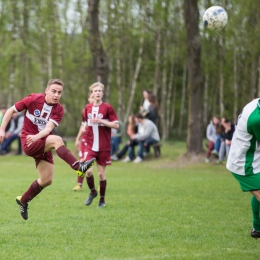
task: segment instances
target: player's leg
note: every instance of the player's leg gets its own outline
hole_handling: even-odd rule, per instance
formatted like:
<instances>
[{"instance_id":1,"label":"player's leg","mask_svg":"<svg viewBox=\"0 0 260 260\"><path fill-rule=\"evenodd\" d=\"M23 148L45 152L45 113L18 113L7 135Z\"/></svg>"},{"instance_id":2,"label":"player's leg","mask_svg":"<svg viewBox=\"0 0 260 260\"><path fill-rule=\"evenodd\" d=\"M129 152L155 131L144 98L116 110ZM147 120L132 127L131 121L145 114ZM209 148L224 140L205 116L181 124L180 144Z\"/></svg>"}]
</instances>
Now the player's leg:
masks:
<instances>
[{"instance_id":1,"label":"player's leg","mask_svg":"<svg viewBox=\"0 0 260 260\"><path fill-rule=\"evenodd\" d=\"M90 193L88 197L85 202L85 205L89 206L92 202L95 197L97 197L98 193L95 187L95 185L93 173L93 167L91 167L91 168L87 170L86 175L86 181L88 186L90 190Z\"/></svg>"},{"instance_id":2,"label":"player's leg","mask_svg":"<svg viewBox=\"0 0 260 260\"><path fill-rule=\"evenodd\" d=\"M41 192L43 188L44 188L52 183L53 173L53 164L48 162L44 160L41 160L38 164L37 168L39 175L39 179L35 180L30 186L26 192L21 196L16 197L16 201L20 208L20 212L23 218L26 220L28 219L28 203Z\"/></svg>"},{"instance_id":3,"label":"player's leg","mask_svg":"<svg viewBox=\"0 0 260 260\"><path fill-rule=\"evenodd\" d=\"M260 238L260 190L255 190L257 191L251 191L251 192L253 195L251 199L252 216L253 226L251 232L251 236L255 238Z\"/></svg>"},{"instance_id":4,"label":"player's leg","mask_svg":"<svg viewBox=\"0 0 260 260\"><path fill-rule=\"evenodd\" d=\"M106 166L103 166L98 164L97 167L98 165L98 175L100 183L100 200L98 206L101 207L105 207L105 195L107 183L106 178Z\"/></svg>"},{"instance_id":5,"label":"player's leg","mask_svg":"<svg viewBox=\"0 0 260 260\"><path fill-rule=\"evenodd\" d=\"M83 177L87 169L91 167L94 163L95 162L95 158L92 159L88 161L82 163L78 161L68 148L67 150L61 137L56 135L49 135L46 139L45 147L44 148L44 152L50 151L53 149L55 149L58 156L62 159L69 164L72 169L76 170L78 174L83 173L81 176Z\"/></svg>"}]
</instances>

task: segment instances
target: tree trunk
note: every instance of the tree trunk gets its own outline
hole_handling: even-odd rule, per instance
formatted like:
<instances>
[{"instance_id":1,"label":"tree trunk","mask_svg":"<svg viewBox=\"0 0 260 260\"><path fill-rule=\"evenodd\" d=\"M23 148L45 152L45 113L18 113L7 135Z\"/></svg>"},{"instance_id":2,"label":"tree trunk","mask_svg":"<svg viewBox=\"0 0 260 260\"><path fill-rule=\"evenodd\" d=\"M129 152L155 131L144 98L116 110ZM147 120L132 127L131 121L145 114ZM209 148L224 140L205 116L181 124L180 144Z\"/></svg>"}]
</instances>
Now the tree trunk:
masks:
<instances>
[{"instance_id":1,"label":"tree trunk","mask_svg":"<svg viewBox=\"0 0 260 260\"><path fill-rule=\"evenodd\" d=\"M53 31L49 30L47 32L47 69L48 79L51 79L53 74L52 67L52 32Z\"/></svg>"},{"instance_id":2,"label":"tree trunk","mask_svg":"<svg viewBox=\"0 0 260 260\"><path fill-rule=\"evenodd\" d=\"M185 23L187 34L188 65L188 69L189 77L188 75L189 113L188 122L187 145L187 154L197 154L203 152L202 143L203 138L202 123L202 86L201 63L201 46L199 30L198 24L199 20L199 13L197 0L184 0L184 9Z\"/></svg>"},{"instance_id":3,"label":"tree trunk","mask_svg":"<svg viewBox=\"0 0 260 260\"><path fill-rule=\"evenodd\" d=\"M258 97L260 97L260 54L258 57Z\"/></svg>"},{"instance_id":4,"label":"tree trunk","mask_svg":"<svg viewBox=\"0 0 260 260\"><path fill-rule=\"evenodd\" d=\"M176 101L176 97L177 83L177 79L176 81L177 75L176 75L177 73L177 69L175 75L176 76L174 81L173 85L173 89L172 93L173 92L172 96L173 96L172 100L171 109L170 126L170 129L173 129L174 125L175 115ZM173 74L174 76L174 72L173 70Z\"/></svg>"},{"instance_id":5,"label":"tree trunk","mask_svg":"<svg viewBox=\"0 0 260 260\"><path fill-rule=\"evenodd\" d=\"M18 13L16 1L12 1L12 50L13 50L11 55L10 62L9 84L9 92L8 107L10 107L14 102L14 90L15 72L15 61L16 59L15 50L17 30L17 24L16 20L18 16Z\"/></svg>"},{"instance_id":6,"label":"tree trunk","mask_svg":"<svg viewBox=\"0 0 260 260\"><path fill-rule=\"evenodd\" d=\"M234 75L234 103L233 114L234 112L233 117L233 122L236 123L238 115L239 115L238 112L238 91L237 74L237 59L236 48L234 48L234 69L233 67Z\"/></svg>"},{"instance_id":7,"label":"tree trunk","mask_svg":"<svg viewBox=\"0 0 260 260\"><path fill-rule=\"evenodd\" d=\"M166 121L165 123L166 127L165 139L167 139L169 138L170 126L170 115L171 115L170 111L171 103L173 107L174 105L175 101L170 99L172 99L173 79L174 69L174 62L172 57L172 59L170 69L169 80L167 92L168 93L166 97L166 108L167 106L166 113Z\"/></svg>"},{"instance_id":8,"label":"tree trunk","mask_svg":"<svg viewBox=\"0 0 260 260\"><path fill-rule=\"evenodd\" d=\"M104 51L99 30L99 14L98 10L99 4L99 0L88 0L88 4L89 26L89 40L91 52L92 53L94 72L94 77L95 81L99 81L103 83L105 86L107 85L109 69L107 58L105 51ZM104 94L104 98L105 100L105 96Z\"/></svg>"},{"instance_id":9,"label":"tree trunk","mask_svg":"<svg viewBox=\"0 0 260 260\"><path fill-rule=\"evenodd\" d=\"M122 81L121 76L122 75L121 68L120 50L120 46L119 45L116 51L116 63L117 79L118 97L118 104L117 115L121 120L122 116L122 109L123 97L123 93L121 89L122 85Z\"/></svg>"},{"instance_id":10,"label":"tree trunk","mask_svg":"<svg viewBox=\"0 0 260 260\"><path fill-rule=\"evenodd\" d=\"M140 39L140 45L138 55L138 57L135 69L133 80L131 86L131 90L127 105L124 121L124 124L126 124L128 120L128 117L132 108L133 99L135 92L137 81L138 76L140 71L142 61L143 47L143 45L144 39L143 34Z\"/></svg>"},{"instance_id":11,"label":"tree trunk","mask_svg":"<svg viewBox=\"0 0 260 260\"><path fill-rule=\"evenodd\" d=\"M203 127L204 129L207 125L208 121L208 108L209 96L208 92L209 93L208 89L209 87L209 76L208 72L205 76L204 85L204 92L203 97L204 95L203 108L204 106L203 112L204 110L203 117Z\"/></svg>"},{"instance_id":12,"label":"tree trunk","mask_svg":"<svg viewBox=\"0 0 260 260\"><path fill-rule=\"evenodd\" d=\"M182 86L182 93L181 100L180 115L179 124L178 133L178 137L181 138L183 131L183 120L185 109L186 90L186 77L187 65L185 64L183 65L183 69Z\"/></svg>"},{"instance_id":13,"label":"tree trunk","mask_svg":"<svg viewBox=\"0 0 260 260\"><path fill-rule=\"evenodd\" d=\"M160 78L160 66L161 48L161 29L159 25L156 30L156 44L155 61L155 70L154 79L153 94L157 96L158 88L159 90Z\"/></svg>"},{"instance_id":14,"label":"tree trunk","mask_svg":"<svg viewBox=\"0 0 260 260\"><path fill-rule=\"evenodd\" d=\"M224 116L224 81L223 69L224 63L224 58L223 41L223 36L221 35L219 35L218 44L219 42L219 57L220 55L219 62L219 101L220 115L223 116Z\"/></svg>"}]
</instances>

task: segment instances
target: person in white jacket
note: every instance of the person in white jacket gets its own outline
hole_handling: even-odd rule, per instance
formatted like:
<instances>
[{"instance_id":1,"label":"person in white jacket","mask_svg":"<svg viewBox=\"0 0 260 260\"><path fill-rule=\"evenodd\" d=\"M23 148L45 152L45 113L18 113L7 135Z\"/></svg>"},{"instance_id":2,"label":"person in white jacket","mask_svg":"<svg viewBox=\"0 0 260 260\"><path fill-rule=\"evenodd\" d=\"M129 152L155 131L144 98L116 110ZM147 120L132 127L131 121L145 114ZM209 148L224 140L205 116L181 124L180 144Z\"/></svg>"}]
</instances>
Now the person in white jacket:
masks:
<instances>
[{"instance_id":1,"label":"person in white jacket","mask_svg":"<svg viewBox=\"0 0 260 260\"><path fill-rule=\"evenodd\" d=\"M129 147L128 153L128 157L123 161L126 162L134 160L133 162L135 163L139 163L143 161L144 155L144 149L146 149L146 151L149 151L149 147L154 144L160 141L160 138L157 126L150 120L145 118L144 117L141 113L139 113L135 115L135 120L138 125L138 133L134 134L129 137L133 140L137 140L138 142L138 152L137 156L134 161L135 154L134 147Z\"/></svg>"}]
</instances>

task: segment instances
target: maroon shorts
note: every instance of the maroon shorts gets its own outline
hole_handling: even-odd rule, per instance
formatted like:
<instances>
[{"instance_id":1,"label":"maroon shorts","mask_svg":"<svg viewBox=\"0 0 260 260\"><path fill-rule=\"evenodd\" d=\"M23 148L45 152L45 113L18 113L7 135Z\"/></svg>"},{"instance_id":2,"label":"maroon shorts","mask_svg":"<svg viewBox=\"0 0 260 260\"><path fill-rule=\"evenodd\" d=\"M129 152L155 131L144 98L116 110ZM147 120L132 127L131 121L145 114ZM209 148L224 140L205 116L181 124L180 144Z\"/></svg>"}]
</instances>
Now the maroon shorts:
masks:
<instances>
[{"instance_id":1,"label":"maroon shorts","mask_svg":"<svg viewBox=\"0 0 260 260\"><path fill-rule=\"evenodd\" d=\"M87 153L86 161L87 160L89 160L93 158L96 158L97 165L98 164L102 166L112 165L111 164L111 160L110 151L102 151L96 152L90 149L89 149Z\"/></svg>"},{"instance_id":2,"label":"maroon shorts","mask_svg":"<svg viewBox=\"0 0 260 260\"><path fill-rule=\"evenodd\" d=\"M22 135L21 137L21 141L23 149L23 150L25 153L27 155L34 158L35 159L36 167L37 167L40 161L43 160L48 162L52 164L54 164L53 160L53 156L51 151L47 152L44 153L44 149L46 141L46 140L48 136L44 137L45 138L40 139L33 143L28 147L26 144L26 136Z\"/></svg>"}]
</instances>

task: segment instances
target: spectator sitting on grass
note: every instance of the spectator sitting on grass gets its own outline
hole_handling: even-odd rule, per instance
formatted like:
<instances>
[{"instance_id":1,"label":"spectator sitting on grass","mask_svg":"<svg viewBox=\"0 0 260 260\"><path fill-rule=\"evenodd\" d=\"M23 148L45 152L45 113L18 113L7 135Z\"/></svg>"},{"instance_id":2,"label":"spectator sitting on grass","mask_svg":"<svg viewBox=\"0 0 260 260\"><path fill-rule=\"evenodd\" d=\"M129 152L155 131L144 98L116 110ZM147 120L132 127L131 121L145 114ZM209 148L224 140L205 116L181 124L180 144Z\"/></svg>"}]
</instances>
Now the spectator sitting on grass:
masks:
<instances>
[{"instance_id":1,"label":"spectator sitting on grass","mask_svg":"<svg viewBox=\"0 0 260 260\"><path fill-rule=\"evenodd\" d=\"M138 155L134 161L134 163L139 163L143 161L144 146L149 152L149 147L154 144L160 141L160 137L156 126L151 120L144 118L142 114L138 113L135 117L135 120L138 125L138 133L131 136L130 135L131 140L136 140L138 143ZM125 160L125 162L133 160L135 156L134 147L129 147L127 160Z\"/></svg>"}]
</instances>

